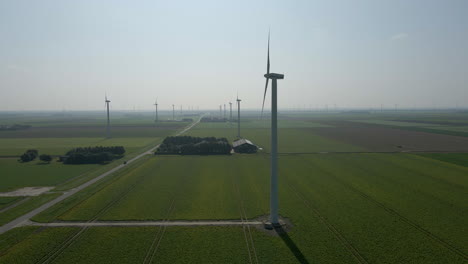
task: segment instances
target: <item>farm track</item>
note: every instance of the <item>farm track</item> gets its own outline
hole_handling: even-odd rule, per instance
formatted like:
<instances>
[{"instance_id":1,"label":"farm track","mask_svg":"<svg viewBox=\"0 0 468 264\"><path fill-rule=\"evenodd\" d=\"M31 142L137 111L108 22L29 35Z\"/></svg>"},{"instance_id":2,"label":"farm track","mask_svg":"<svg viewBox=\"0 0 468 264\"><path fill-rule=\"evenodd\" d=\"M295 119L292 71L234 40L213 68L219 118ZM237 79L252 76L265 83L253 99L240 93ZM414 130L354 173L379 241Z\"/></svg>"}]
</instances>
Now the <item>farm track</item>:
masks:
<instances>
[{"instance_id":1,"label":"farm track","mask_svg":"<svg viewBox=\"0 0 468 264\"><path fill-rule=\"evenodd\" d=\"M148 251L143 262L143 264L147 264L152 263L155 255L158 250L162 240L167 228L167 225L161 225L157 232L156 233ZM163 219L163 222L168 222L173 211L174 211L175 205L174 207L175 201L175 195L172 199L171 203L167 211L165 219Z\"/></svg>"},{"instance_id":2,"label":"farm track","mask_svg":"<svg viewBox=\"0 0 468 264\"><path fill-rule=\"evenodd\" d=\"M252 235L250 226L247 221L247 214L246 214L244 205L242 197L237 180L237 178L233 180L233 186L238 196L239 202L239 206L240 220L241 220L247 249L250 263L259 263Z\"/></svg>"},{"instance_id":3,"label":"farm track","mask_svg":"<svg viewBox=\"0 0 468 264\"><path fill-rule=\"evenodd\" d=\"M180 179L181 183L181 184L172 195L171 202L166 214L166 217L162 220L163 226L162 224L156 233L154 238L148 250L144 260L143 259L143 264L150 263L152 263L155 255L156 255L167 228L167 225L163 224L169 222L171 214L172 214L175 208L175 203L176 199L178 196L178 192L180 192L187 181L184 179L189 176L187 172L184 177Z\"/></svg>"},{"instance_id":4,"label":"farm track","mask_svg":"<svg viewBox=\"0 0 468 264\"><path fill-rule=\"evenodd\" d=\"M86 226L93 227L132 227L155 226L193 226L191 227L200 226L231 226L254 225L261 225L265 224L261 221L221 220L181 220L171 221L161 220L159 221L106 221L84 222L78 222L74 221L66 222L59 222L41 223L30 221L25 223L23 226L30 226L51 227L82 227Z\"/></svg>"},{"instance_id":5,"label":"farm track","mask_svg":"<svg viewBox=\"0 0 468 264\"><path fill-rule=\"evenodd\" d=\"M309 201L305 198L301 192L289 183L287 183L288 186L304 204L308 208L312 211L319 220L323 224L327 227L327 229L333 233L335 237L344 247L348 249L348 250L359 263L369 263L350 242L346 240L346 238L324 217L322 215L316 208L311 205Z\"/></svg>"}]
</instances>

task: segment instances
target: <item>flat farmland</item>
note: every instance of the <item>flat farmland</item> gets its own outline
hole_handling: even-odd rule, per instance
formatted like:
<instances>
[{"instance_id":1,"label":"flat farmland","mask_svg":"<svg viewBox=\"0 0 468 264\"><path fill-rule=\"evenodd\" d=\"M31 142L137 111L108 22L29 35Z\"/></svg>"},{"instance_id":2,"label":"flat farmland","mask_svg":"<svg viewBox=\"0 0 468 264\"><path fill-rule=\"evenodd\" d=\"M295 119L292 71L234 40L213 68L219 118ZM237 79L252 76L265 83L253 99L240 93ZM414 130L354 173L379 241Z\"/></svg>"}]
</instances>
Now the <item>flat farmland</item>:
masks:
<instances>
[{"instance_id":1,"label":"flat farmland","mask_svg":"<svg viewBox=\"0 0 468 264\"><path fill-rule=\"evenodd\" d=\"M280 141L279 167L280 173L280 215L292 223L286 234L269 233L261 227L210 226L134 227L127 226L77 227L20 227L0 235L0 263L32 263L48 261L56 263L136 263L226 263L466 263L468 259L468 235L465 227L468 216L468 172L467 153L442 153L455 145L464 147L464 137L414 131L384 125L350 122L342 116L298 115L280 121L279 137ZM56 222L126 222L179 220L183 221L261 219L269 214L269 139L268 120L259 121L249 117L241 125L241 135L266 149L254 155L206 156L148 156L74 195L31 219L39 223ZM237 135L236 123L201 123L188 132L189 135L225 137L232 141ZM392 153L410 150L415 151L424 148L434 150L439 153ZM361 114L354 114L348 119L363 120ZM1 200L5 207L15 201Z\"/></svg>"},{"instance_id":2,"label":"flat farmland","mask_svg":"<svg viewBox=\"0 0 468 264\"><path fill-rule=\"evenodd\" d=\"M1 177L0 178L1 185L0 186L0 192L9 191L22 187L33 186L54 186L60 183L94 169L100 166L95 164L77 165L64 165L61 163L53 162L49 164L34 161L27 163L20 163L14 158L0 158Z\"/></svg>"},{"instance_id":3,"label":"flat farmland","mask_svg":"<svg viewBox=\"0 0 468 264\"><path fill-rule=\"evenodd\" d=\"M330 125L319 123L314 121L298 119L300 120L279 120L278 123L279 128L278 135L279 144L278 148L280 153L299 153L322 152L349 152L366 151L366 148L335 139L320 135L316 133L316 129L321 128L327 128L334 129ZM270 129L266 128L269 124L269 120L247 119L248 120L241 124L241 136L250 140L255 144L262 148L267 152L269 151L271 133ZM232 142L237 136L237 123L201 123L188 132L187 135L206 137L207 136L225 137Z\"/></svg>"},{"instance_id":4,"label":"flat farmland","mask_svg":"<svg viewBox=\"0 0 468 264\"><path fill-rule=\"evenodd\" d=\"M414 151L437 152L468 152L468 137L441 134L409 130L400 128L361 124L357 123L342 121L332 121L336 128L318 128L314 130L318 135L331 139L363 147L369 151L376 152L399 151Z\"/></svg>"},{"instance_id":5,"label":"flat farmland","mask_svg":"<svg viewBox=\"0 0 468 264\"><path fill-rule=\"evenodd\" d=\"M285 261L293 256L297 260L304 258L311 262L350 263L370 262L393 263L466 263L467 243L464 227L467 216L468 168L429 158L411 154L349 154L292 154L280 156L280 214L292 221L293 226L287 236L273 238L259 230L251 231L260 262L270 263L281 260ZM68 204L68 210L54 217L60 221L109 220L113 221L132 220L183 219L187 220L212 219L240 219L241 215L251 219L268 213L268 155L235 155L222 157L214 156L160 156L149 159L142 165L124 175L80 202ZM164 263L170 261L178 251L170 248L177 244L181 252L192 254L195 241L187 241L185 234L200 232L200 246L211 239L211 230L220 231L213 227L204 227L201 232L198 227L168 228L153 260ZM220 244L215 250L204 246L196 251L199 258L209 259L208 252L225 248ZM231 239L228 247L241 248L242 239ZM230 254L234 262L244 262L247 251L242 255ZM220 233L242 235L234 227L225 227L231 231ZM92 248L92 242L80 243L80 237L75 244ZM278 255L278 260L266 253L269 247ZM68 250L78 252L72 246L63 253L65 262Z\"/></svg>"}]
</instances>

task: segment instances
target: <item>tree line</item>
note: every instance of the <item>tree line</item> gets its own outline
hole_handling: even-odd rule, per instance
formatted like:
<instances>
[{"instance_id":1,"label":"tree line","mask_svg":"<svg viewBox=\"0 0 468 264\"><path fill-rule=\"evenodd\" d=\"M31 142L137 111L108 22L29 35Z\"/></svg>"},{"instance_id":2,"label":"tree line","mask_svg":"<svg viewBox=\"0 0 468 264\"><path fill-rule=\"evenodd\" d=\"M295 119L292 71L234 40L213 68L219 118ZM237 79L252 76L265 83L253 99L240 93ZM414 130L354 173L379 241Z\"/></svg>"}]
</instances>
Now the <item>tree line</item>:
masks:
<instances>
[{"instance_id":1,"label":"tree line","mask_svg":"<svg viewBox=\"0 0 468 264\"><path fill-rule=\"evenodd\" d=\"M59 161L61 161L65 164L99 164L104 163L123 157L125 150L123 146L111 146L107 147L99 146L94 147L81 147L75 148L67 152L65 156L61 157Z\"/></svg>"},{"instance_id":2,"label":"tree line","mask_svg":"<svg viewBox=\"0 0 468 264\"><path fill-rule=\"evenodd\" d=\"M40 156L38 150L34 149L30 149L25 152L25 153L21 155L18 161L23 162L29 162L35 160L39 155L39 159L44 162L50 163L51 160L52 162L52 156L47 154L41 154Z\"/></svg>"}]
</instances>

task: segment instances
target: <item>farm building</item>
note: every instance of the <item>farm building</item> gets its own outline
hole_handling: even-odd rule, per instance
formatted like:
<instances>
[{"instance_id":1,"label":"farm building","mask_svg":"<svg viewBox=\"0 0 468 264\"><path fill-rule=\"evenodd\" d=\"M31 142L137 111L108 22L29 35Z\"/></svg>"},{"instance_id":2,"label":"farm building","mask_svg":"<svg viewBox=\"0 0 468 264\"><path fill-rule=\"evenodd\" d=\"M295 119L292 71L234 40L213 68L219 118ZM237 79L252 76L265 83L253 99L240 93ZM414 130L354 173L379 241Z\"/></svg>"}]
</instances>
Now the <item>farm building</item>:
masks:
<instances>
[{"instance_id":1,"label":"farm building","mask_svg":"<svg viewBox=\"0 0 468 264\"><path fill-rule=\"evenodd\" d=\"M240 139L233 142L233 148L236 153L256 153L258 148L257 146L250 141L246 139Z\"/></svg>"}]
</instances>

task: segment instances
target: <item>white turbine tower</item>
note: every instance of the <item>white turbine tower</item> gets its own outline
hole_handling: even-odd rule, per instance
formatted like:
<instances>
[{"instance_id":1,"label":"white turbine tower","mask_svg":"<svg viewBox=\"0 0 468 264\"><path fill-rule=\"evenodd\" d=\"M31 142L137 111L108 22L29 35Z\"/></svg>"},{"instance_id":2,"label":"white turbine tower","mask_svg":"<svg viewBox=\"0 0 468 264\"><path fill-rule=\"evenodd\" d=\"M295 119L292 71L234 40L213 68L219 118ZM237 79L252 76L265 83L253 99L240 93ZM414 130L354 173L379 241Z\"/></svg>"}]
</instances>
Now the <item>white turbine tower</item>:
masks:
<instances>
[{"instance_id":1,"label":"white turbine tower","mask_svg":"<svg viewBox=\"0 0 468 264\"><path fill-rule=\"evenodd\" d=\"M232 102L229 102L230 108L230 122L232 122Z\"/></svg>"},{"instance_id":2,"label":"white turbine tower","mask_svg":"<svg viewBox=\"0 0 468 264\"><path fill-rule=\"evenodd\" d=\"M158 122L158 108L157 97L154 105L155 107L155 122Z\"/></svg>"},{"instance_id":3,"label":"white turbine tower","mask_svg":"<svg viewBox=\"0 0 468 264\"><path fill-rule=\"evenodd\" d=\"M172 105L173 111L173 121L175 121L175 105L174 104Z\"/></svg>"},{"instance_id":4,"label":"white turbine tower","mask_svg":"<svg viewBox=\"0 0 468 264\"><path fill-rule=\"evenodd\" d=\"M224 122L226 119L226 104L224 104Z\"/></svg>"},{"instance_id":5,"label":"white turbine tower","mask_svg":"<svg viewBox=\"0 0 468 264\"><path fill-rule=\"evenodd\" d=\"M241 138L240 133L240 106L241 98L240 100L237 95L237 98L238 99L236 99L238 107L238 134L237 136L239 140Z\"/></svg>"},{"instance_id":6,"label":"white turbine tower","mask_svg":"<svg viewBox=\"0 0 468 264\"><path fill-rule=\"evenodd\" d=\"M107 99L107 95L105 95L105 103L107 110L107 125L106 132L107 138L110 138L110 117L109 108L109 104L111 101Z\"/></svg>"},{"instance_id":7,"label":"white turbine tower","mask_svg":"<svg viewBox=\"0 0 468 264\"><path fill-rule=\"evenodd\" d=\"M268 35L267 64L267 72L264 76L266 80L263 102L262 107L262 116L263 112L268 85L269 80L272 79L272 88L271 111L271 174L270 197L270 221L272 226L279 226L278 207L278 171L277 154L278 150L277 129L277 79L284 79L284 75L276 73L270 73L270 61L269 54L270 36L270 32Z\"/></svg>"}]
</instances>

